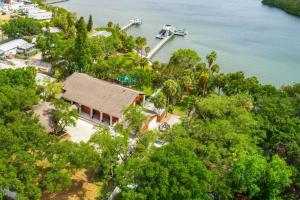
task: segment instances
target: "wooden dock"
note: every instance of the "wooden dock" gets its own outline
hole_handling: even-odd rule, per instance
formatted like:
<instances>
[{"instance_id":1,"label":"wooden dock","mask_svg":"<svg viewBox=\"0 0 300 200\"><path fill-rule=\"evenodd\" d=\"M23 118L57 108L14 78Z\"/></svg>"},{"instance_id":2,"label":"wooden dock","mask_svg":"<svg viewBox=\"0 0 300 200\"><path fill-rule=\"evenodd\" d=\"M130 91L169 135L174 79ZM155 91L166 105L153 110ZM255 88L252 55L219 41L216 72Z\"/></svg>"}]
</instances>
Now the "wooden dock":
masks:
<instances>
[{"instance_id":1,"label":"wooden dock","mask_svg":"<svg viewBox=\"0 0 300 200\"><path fill-rule=\"evenodd\" d=\"M127 24L120 29L123 31L125 31L131 27L131 26L136 25L141 25L142 23L142 19L140 18L137 18L130 20L128 24Z\"/></svg>"},{"instance_id":2,"label":"wooden dock","mask_svg":"<svg viewBox=\"0 0 300 200\"><path fill-rule=\"evenodd\" d=\"M167 37L163 39L150 51L146 57L147 59L151 59L166 43L172 38L173 38L175 34L173 33Z\"/></svg>"}]
</instances>

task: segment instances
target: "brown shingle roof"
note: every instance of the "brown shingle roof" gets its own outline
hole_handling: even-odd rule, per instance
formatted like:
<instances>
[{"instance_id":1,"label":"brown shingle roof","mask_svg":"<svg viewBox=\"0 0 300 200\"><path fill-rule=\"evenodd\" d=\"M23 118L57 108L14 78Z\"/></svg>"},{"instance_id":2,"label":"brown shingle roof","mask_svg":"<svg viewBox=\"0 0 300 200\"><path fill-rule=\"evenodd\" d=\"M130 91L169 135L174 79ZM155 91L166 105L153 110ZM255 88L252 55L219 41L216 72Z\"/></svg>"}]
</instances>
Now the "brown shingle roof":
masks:
<instances>
[{"instance_id":1,"label":"brown shingle roof","mask_svg":"<svg viewBox=\"0 0 300 200\"><path fill-rule=\"evenodd\" d=\"M92 77L82 73L74 73L69 77L65 80L63 90L64 88L63 98L67 100L76 102L82 105L84 105L105 113L109 114L115 117L121 118L123 108L132 104L138 95L143 94L143 93L112 83L98 79Z\"/></svg>"}]
</instances>

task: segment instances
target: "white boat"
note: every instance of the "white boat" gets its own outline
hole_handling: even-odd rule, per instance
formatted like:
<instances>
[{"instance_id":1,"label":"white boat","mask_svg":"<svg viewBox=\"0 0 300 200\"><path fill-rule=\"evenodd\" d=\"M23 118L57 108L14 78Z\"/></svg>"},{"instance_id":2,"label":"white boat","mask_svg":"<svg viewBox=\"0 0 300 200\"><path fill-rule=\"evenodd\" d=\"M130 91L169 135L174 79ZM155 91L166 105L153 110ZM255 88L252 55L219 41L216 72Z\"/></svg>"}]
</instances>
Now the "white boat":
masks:
<instances>
[{"instance_id":1,"label":"white boat","mask_svg":"<svg viewBox=\"0 0 300 200\"><path fill-rule=\"evenodd\" d=\"M164 25L160 32L157 34L156 38L161 39L163 39L173 34L174 34L175 28L171 25L167 24L165 25Z\"/></svg>"},{"instance_id":2,"label":"white boat","mask_svg":"<svg viewBox=\"0 0 300 200\"><path fill-rule=\"evenodd\" d=\"M174 33L176 35L181 36L185 36L189 33L185 30L187 29L176 29Z\"/></svg>"}]
</instances>

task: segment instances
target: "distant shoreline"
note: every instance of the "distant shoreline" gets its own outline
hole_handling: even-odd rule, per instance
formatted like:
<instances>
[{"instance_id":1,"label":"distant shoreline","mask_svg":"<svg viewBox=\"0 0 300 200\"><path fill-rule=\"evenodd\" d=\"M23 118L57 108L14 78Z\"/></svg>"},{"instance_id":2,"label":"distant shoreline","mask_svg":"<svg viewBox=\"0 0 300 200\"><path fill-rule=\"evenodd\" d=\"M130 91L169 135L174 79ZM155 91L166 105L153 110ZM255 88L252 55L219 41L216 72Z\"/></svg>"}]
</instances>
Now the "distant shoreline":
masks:
<instances>
[{"instance_id":1,"label":"distant shoreline","mask_svg":"<svg viewBox=\"0 0 300 200\"><path fill-rule=\"evenodd\" d=\"M48 4L53 4L65 2L70 1L68 0L45 0L45 3Z\"/></svg>"},{"instance_id":2,"label":"distant shoreline","mask_svg":"<svg viewBox=\"0 0 300 200\"><path fill-rule=\"evenodd\" d=\"M300 5L300 0L263 0L262 2L263 4L268 6L277 8L282 10L291 15L298 17L300 17L300 7L297 5Z\"/></svg>"}]
</instances>

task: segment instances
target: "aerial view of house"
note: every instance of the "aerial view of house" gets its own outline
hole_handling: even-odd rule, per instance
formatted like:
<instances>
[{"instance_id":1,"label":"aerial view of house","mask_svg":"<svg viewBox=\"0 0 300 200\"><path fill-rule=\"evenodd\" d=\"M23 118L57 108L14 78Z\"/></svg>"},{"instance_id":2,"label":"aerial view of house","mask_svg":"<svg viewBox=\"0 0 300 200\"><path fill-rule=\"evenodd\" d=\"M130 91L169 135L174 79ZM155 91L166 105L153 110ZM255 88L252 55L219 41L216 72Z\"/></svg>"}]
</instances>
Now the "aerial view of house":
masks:
<instances>
[{"instance_id":1,"label":"aerial view of house","mask_svg":"<svg viewBox=\"0 0 300 200\"><path fill-rule=\"evenodd\" d=\"M103 122L112 125L122 119L122 110L128 106L135 103L143 103L144 97L144 93L109 82L94 78L88 75L81 73L75 73L68 77L64 83L62 98L78 106L79 111L81 116L91 120L95 122Z\"/></svg>"},{"instance_id":2,"label":"aerial view of house","mask_svg":"<svg viewBox=\"0 0 300 200\"><path fill-rule=\"evenodd\" d=\"M0 0L0 200L196 200L300 200L300 0L187 0L143 0Z\"/></svg>"}]
</instances>

